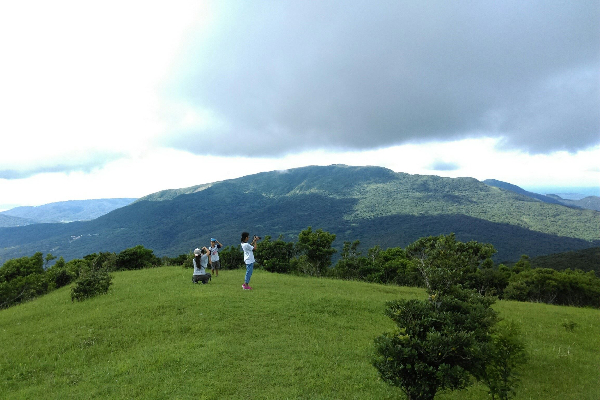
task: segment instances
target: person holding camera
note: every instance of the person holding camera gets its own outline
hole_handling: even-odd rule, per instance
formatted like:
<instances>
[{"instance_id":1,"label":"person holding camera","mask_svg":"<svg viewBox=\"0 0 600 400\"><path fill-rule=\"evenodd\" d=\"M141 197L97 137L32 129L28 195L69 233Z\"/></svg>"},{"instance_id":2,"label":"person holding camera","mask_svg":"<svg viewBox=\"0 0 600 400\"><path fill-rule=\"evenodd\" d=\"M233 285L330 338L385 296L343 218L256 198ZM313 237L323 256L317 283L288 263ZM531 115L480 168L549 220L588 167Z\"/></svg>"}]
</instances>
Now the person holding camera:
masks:
<instances>
[{"instance_id":1,"label":"person holding camera","mask_svg":"<svg viewBox=\"0 0 600 400\"><path fill-rule=\"evenodd\" d=\"M256 242L262 238L255 235L252 242L248 244L249 236L249 232L243 232L241 236L241 245L244 255L244 261L246 265L246 270L245 281L242 287L245 290L249 290L253 289L249 285L250 279L252 275L254 263L255 261L253 252L256 246Z\"/></svg>"},{"instance_id":2,"label":"person holding camera","mask_svg":"<svg viewBox=\"0 0 600 400\"><path fill-rule=\"evenodd\" d=\"M208 250L205 246L201 249L196 248L194 251L194 256L193 263L194 271L192 279L192 283L197 283L200 281L205 285L211 278L211 273L206 273L206 269L210 260L210 255Z\"/></svg>"},{"instance_id":3,"label":"person holding camera","mask_svg":"<svg viewBox=\"0 0 600 400\"><path fill-rule=\"evenodd\" d=\"M211 267L211 272L217 276L218 276L218 271L220 268L219 252L222 247L222 245L217 239L213 238L211 238L211 244L209 248L207 249L210 251Z\"/></svg>"}]
</instances>

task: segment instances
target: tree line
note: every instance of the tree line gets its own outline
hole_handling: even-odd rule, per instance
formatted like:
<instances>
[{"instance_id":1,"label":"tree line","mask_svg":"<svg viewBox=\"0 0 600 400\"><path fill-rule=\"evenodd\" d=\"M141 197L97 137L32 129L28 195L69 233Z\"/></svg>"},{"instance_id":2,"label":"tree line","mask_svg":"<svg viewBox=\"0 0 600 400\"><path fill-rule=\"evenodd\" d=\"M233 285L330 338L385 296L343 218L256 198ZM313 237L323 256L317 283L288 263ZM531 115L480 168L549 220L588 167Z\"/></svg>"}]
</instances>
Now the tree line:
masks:
<instances>
[{"instance_id":1,"label":"tree line","mask_svg":"<svg viewBox=\"0 0 600 400\"><path fill-rule=\"evenodd\" d=\"M332 257L338 251L332 247L336 235L320 229L314 230L310 226L299 233L297 242L287 242L280 236L277 240L268 235L258 243L255 251L256 267L270 272L306 275L406 286L427 287L427 278L418 267L422 264L423 249L437 249L446 264L461 265L460 282L461 287L474 290L479 294L509 300L541 302L560 305L600 307L600 280L593 271L588 272L567 269L562 271L546 268L533 268L528 257L524 255L518 262L509 267L502 264L495 266L492 257L495 252L493 245L472 241L465 243L456 240L454 234L421 238L405 248L393 247L384 250L377 246L370 248L364 255L359 249L360 241L345 242L336 263L332 264ZM109 272L154 267L165 265L181 265L192 268L192 252L172 258L168 257L158 258L151 250L139 245L116 254L109 252L95 253L67 262L61 257L57 259L50 254L36 253L32 256L9 260L0 267L0 308L5 308L36 297L79 280L79 288L84 294L72 293L73 299L86 298L85 293L100 290L110 281ZM220 252L221 268L226 269L237 269L244 265L242 252L239 245L224 247ZM89 282L103 281L99 289Z\"/></svg>"}]
</instances>

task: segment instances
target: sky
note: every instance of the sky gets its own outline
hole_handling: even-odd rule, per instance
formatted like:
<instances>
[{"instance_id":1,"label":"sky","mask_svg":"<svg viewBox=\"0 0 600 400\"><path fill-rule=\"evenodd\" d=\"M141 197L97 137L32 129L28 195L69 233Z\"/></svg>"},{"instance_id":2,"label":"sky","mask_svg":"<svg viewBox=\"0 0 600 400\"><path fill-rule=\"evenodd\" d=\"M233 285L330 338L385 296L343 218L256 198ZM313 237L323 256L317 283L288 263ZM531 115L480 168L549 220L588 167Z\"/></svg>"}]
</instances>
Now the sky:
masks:
<instances>
[{"instance_id":1,"label":"sky","mask_svg":"<svg viewBox=\"0 0 600 400\"><path fill-rule=\"evenodd\" d=\"M277 0L139 1L25 1L0 1L0 210L69 200L140 197L162 190L186 187L262 172L314 165L376 165L411 174L502 180L532 191L586 191L600 196L600 3L595 1L513 0L444 1L360 0L328 1Z\"/></svg>"}]
</instances>

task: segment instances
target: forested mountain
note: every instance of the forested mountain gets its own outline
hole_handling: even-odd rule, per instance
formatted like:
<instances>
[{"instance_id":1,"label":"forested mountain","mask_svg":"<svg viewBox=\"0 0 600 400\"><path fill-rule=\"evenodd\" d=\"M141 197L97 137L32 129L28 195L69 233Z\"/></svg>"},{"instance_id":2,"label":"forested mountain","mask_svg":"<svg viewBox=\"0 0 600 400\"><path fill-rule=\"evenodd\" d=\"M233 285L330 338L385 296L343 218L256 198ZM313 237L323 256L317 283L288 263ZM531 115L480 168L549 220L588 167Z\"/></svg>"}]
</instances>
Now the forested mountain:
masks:
<instances>
[{"instance_id":1,"label":"forested mountain","mask_svg":"<svg viewBox=\"0 0 600 400\"><path fill-rule=\"evenodd\" d=\"M580 250L540 256L531 259L531 266L535 268L549 268L559 270L563 270L567 268L574 270L578 269L584 271L595 271L598 276L600 276L600 247L594 247Z\"/></svg>"},{"instance_id":2,"label":"forested mountain","mask_svg":"<svg viewBox=\"0 0 600 400\"><path fill-rule=\"evenodd\" d=\"M518 186L505 182L493 179L487 179L482 182L490 186L496 187L507 190L533 198L539 200L543 202L554 204L562 204L560 198L552 197L546 195L530 192L523 189Z\"/></svg>"},{"instance_id":3,"label":"forested mountain","mask_svg":"<svg viewBox=\"0 0 600 400\"><path fill-rule=\"evenodd\" d=\"M0 213L0 227L15 226L20 226L39 223L67 222L92 220L118 208L131 204L136 199L132 198L113 198L111 199L73 200L53 203L37 206L29 206L17 207Z\"/></svg>"},{"instance_id":4,"label":"forested mountain","mask_svg":"<svg viewBox=\"0 0 600 400\"><path fill-rule=\"evenodd\" d=\"M0 227L10 227L23 226L31 224L36 222L29 219L18 217L8 215L1 213L0 214Z\"/></svg>"},{"instance_id":5,"label":"forested mountain","mask_svg":"<svg viewBox=\"0 0 600 400\"><path fill-rule=\"evenodd\" d=\"M91 221L65 224L46 224L0 229L0 261L41 251L70 259L105 251L117 252L140 244L152 250L159 256L175 256L207 243L214 235L225 245L238 245L241 231L295 241L299 232L309 226L325 230L338 235L333 245L340 249L344 241L360 240L363 251L378 244L382 248L405 246L424 236L454 233L459 241L475 240L493 244L498 251L497 261L516 261L523 253L532 257L587 248L600 245L600 212L541 202L520 194L487 185L472 178L446 178L398 173L379 167L355 167L333 165L325 167L306 167L283 171L268 172L173 191L167 190L143 198Z\"/></svg>"}]
</instances>

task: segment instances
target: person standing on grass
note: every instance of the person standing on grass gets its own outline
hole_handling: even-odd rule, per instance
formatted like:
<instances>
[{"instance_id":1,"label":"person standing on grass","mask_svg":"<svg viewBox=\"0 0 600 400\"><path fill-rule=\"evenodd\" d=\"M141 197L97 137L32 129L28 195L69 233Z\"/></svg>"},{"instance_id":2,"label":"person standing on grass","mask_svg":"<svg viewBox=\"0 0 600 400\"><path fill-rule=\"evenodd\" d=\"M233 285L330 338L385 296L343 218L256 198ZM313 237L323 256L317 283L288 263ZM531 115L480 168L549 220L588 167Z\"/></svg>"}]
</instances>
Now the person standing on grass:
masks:
<instances>
[{"instance_id":1,"label":"person standing on grass","mask_svg":"<svg viewBox=\"0 0 600 400\"><path fill-rule=\"evenodd\" d=\"M217 239L213 238L211 238L211 244L209 248L211 260L211 272L216 276L218 276L218 269L220 268L219 251L222 247L222 245Z\"/></svg>"},{"instance_id":2,"label":"person standing on grass","mask_svg":"<svg viewBox=\"0 0 600 400\"><path fill-rule=\"evenodd\" d=\"M245 290L249 290L253 289L249 285L250 279L252 275L255 261L253 251L255 249L256 243L261 238L255 235L252 242L248 244L249 236L249 232L243 232L241 238L241 245L244 255L244 261L246 265L246 270L245 281L242 287Z\"/></svg>"}]
</instances>

